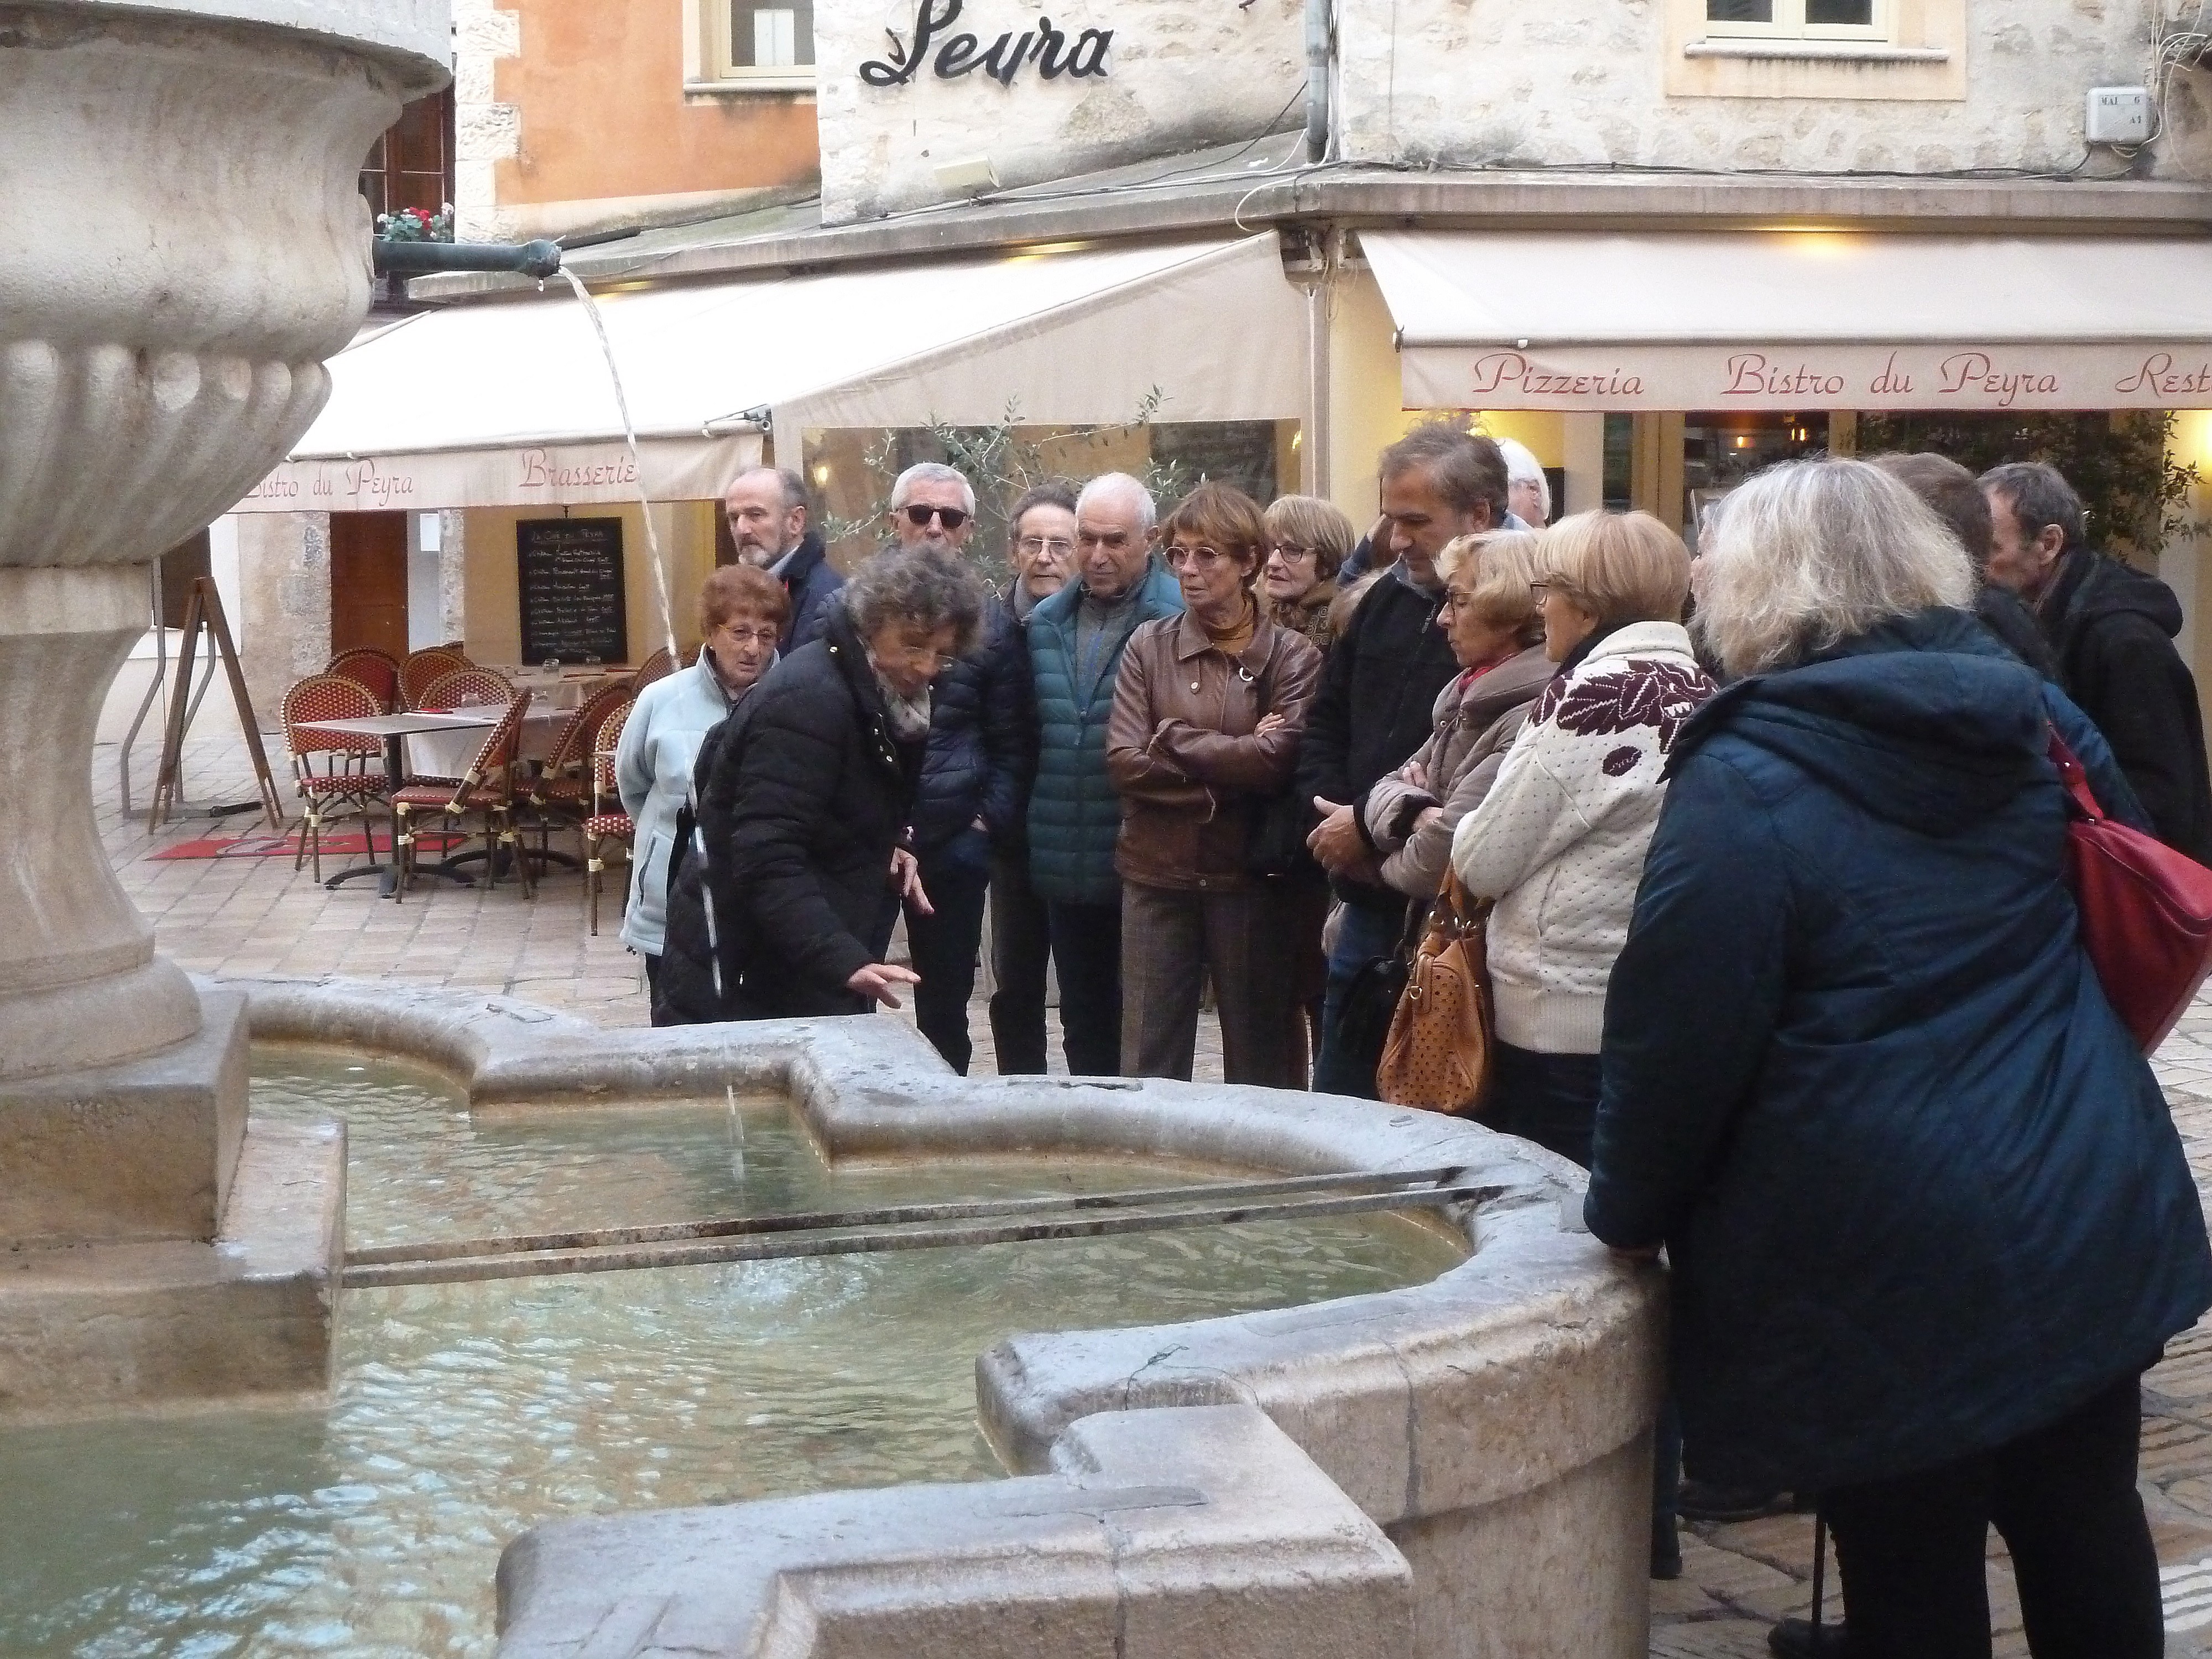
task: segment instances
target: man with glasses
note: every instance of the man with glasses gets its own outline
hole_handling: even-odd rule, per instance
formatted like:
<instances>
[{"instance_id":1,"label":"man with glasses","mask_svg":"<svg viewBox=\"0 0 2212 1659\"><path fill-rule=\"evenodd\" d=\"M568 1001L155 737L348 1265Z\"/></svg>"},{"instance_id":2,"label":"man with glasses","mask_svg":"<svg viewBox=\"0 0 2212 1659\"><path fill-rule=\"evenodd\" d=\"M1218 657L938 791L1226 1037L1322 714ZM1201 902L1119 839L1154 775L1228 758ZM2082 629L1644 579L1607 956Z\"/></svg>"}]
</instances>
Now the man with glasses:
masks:
<instances>
[{"instance_id":1,"label":"man with glasses","mask_svg":"<svg viewBox=\"0 0 2212 1659\"><path fill-rule=\"evenodd\" d=\"M1370 786L1403 763L1430 734L1434 699L1458 669L1447 637L1436 624L1446 591L1437 575L1436 558L1448 541L1501 525L1506 520L1507 467L1496 443L1440 421L1419 428L1382 452L1379 464L1384 548L1395 562L1360 599L1329 659L1308 717L1299 761L1299 787L1322 817L1308 842L1344 908L1327 969L1322 1040L1312 1085L1316 1091L1375 1098L1375 1055L1348 1053L1341 1026L1346 994L1362 966L1395 948L1405 922L1406 899L1381 883L1359 808Z\"/></svg>"},{"instance_id":2,"label":"man with glasses","mask_svg":"<svg viewBox=\"0 0 2212 1659\"><path fill-rule=\"evenodd\" d=\"M1036 751L1035 708L1024 635L1003 604L991 600L974 648L944 669L930 690L930 732L912 828L921 879L930 908L906 903L907 939L919 983L915 993L916 1024L947 1062L964 1075L972 1055L967 1008L974 987L994 848L1018 846ZM937 463L920 463L902 471L893 486L889 520L896 544L960 563L975 528L974 487L958 470ZM886 910L885 938L899 902L895 898Z\"/></svg>"},{"instance_id":3,"label":"man with glasses","mask_svg":"<svg viewBox=\"0 0 2212 1659\"><path fill-rule=\"evenodd\" d=\"M826 627L831 603L845 581L828 562L822 538L808 528L809 507L803 480L792 470L756 465L742 470L726 488L724 499L725 517L738 563L763 569L782 584L790 605L779 647L787 653L821 635Z\"/></svg>"},{"instance_id":4,"label":"man with glasses","mask_svg":"<svg viewBox=\"0 0 2212 1659\"><path fill-rule=\"evenodd\" d=\"M1121 895L1113 859L1121 805L1105 769L1105 742L1122 651L1140 623L1182 613L1181 586L1152 553L1157 506L1142 483L1125 473L1110 473L1091 480L1076 500L1074 580L1035 607L1027 627L1039 728L1039 750L1028 817L1031 882L1047 907L1051 951L1059 976L1066 1060L1074 1075L1115 1075L1120 1066Z\"/></svg>"}]
</instances>

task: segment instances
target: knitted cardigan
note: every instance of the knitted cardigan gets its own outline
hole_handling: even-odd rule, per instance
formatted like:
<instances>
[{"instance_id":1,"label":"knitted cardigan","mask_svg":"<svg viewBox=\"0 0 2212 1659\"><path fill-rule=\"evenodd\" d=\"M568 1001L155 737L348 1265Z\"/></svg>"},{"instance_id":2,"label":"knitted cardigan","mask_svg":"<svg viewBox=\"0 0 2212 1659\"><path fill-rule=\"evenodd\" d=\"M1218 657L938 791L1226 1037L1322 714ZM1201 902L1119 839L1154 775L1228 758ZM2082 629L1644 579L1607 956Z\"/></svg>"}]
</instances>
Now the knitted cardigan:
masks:
<instances>
[{"instance_id":1,"label":"knitted cardigan","mask_svg":"<svg viewBox=\"0 0 2212 1659\"><path fill-rule=\"evenodd\" d=\"M1496 900L1486 942L1498 1035L1511 1046L1548 1054L1595 1054L1600 1049L1607 981L1626 939L1646 854L1664 797L1666 755L1682 724L1716 688L1694 659L1686 632L1674 623L1647 622L1624 626L1602 638L1583 661L1549 684L1479 807L1459 823L1452 844L1451 862L1471 894Z\"/></svg>"}]
</instances>

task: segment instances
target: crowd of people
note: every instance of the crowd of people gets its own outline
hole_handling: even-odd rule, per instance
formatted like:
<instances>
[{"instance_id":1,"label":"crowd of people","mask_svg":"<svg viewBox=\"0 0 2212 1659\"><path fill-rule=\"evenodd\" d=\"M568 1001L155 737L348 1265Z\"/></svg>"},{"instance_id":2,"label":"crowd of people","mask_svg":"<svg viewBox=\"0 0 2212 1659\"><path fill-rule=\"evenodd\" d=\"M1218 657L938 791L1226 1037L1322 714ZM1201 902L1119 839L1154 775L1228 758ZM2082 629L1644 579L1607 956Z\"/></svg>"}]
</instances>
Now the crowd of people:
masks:
<instances>
[{"instance_id":1,"label":"crowd of people","mask_svg":"<svg viewBox=\"0 0 2212 1659\"><path fill-rule=\"evenodd\" d=\"M1587 1169L1589 1229L1625 1255L1668 1258L1674 1364L1656 1462L1652 1571L1679 1571L1675 1507L1716 1516L1816 1498L1835 1535L1849 1634L1778 1626L1778 1653L1986 1655L1984 1534L1994 1522L2010 1546L2037 1656L2160 1654L2158 1567L2135 1486L2137 1376L2212 1303L2212 1261L2191 1177L2155 1084L2081 951L2065 869L2066 799L2047 753L2054 732L2081 760L2103 809L2200 861L2212 860L2212 783L2174 597L2156 580L2091 548L2081 500L2051 467L2008 464L1978 478L1933 454L1784 463L1743 484L1701 526L1701 557L1649 514L1588 511L1557 520L1534 458L1445 422L1417 428L1379 457L1381 518L1365 537L1329 502L1203 483L1166 508L1127 473L1030 490L1006 516L1012 581L991 592L965 554L977 526L975 482L939 464L908 468L890 491L887 544L840 582L792 472L748 470L725 501L739 559L706 584L699 665L650 692L623 735L622 789L640 830L625 939L645 957L661 1023L862 1012L911 996L921 1032L962 1073L985 917L992 919L991 1032L1000 1073L1046 1070L1049 968L1070 1073L1188 1079L1210 983L1227 1082L1376 1097L1377 1034L1356 1006L1447 880L1484 905L1493 1022L1482 1119Z\"/></svg>"}]
</instances>

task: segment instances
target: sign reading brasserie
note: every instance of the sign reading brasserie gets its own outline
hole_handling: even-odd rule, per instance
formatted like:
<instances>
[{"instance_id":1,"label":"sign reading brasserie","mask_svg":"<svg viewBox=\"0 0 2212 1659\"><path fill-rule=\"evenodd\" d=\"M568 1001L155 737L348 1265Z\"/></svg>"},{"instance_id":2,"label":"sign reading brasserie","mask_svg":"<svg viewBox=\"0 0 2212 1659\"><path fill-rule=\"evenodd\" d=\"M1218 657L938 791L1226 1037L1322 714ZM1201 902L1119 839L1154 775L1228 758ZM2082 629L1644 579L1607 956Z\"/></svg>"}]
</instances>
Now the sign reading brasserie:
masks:
<instances>
[{"instance_id":1,"label":"sign reading brasserie","mask_svg":"<svg viewBox=\"0 0 2212 1659\"><path fill-rule=\"evenodd\" d=\"M891 42L887 58L866 60L859 68L860 77L868 85L881 88L902 86L915 79L935 47L931 70L939 79L955 80L978 70L1006 86L1026 64L1034 63L1042 79L1106 77L1106 55L1114 31L1085 27L1071 44L1067 34L1054 27L1048 16L1040 15L1036 28L1001 33L988 48L981 48L980 36L968 33L946 34L962 15L966 0L918 0L910 46L894 30L884 31Z\"/></svg>"}]
</instances>

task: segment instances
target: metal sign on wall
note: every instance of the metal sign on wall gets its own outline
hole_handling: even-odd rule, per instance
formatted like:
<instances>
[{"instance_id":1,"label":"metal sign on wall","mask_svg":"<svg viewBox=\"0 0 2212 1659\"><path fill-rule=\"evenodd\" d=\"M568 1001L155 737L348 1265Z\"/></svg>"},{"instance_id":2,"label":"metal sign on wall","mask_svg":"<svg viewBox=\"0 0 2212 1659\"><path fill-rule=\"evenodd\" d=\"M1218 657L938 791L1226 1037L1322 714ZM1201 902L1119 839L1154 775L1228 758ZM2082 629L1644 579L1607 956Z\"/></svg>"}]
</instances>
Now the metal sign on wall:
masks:
<instances>
[{"instance_id":1,"label":"metal sign on wall","mask_svg":"<svg viewBox=\"0 0 2212 1659\"><path fill-rule=\"evenodd\" d=\"M1109 74L1107 56L1114 31L1087 27L1073 35L1054 27L1048 15L1039 15L1034 27L1002 31L987 48L975 33L951 33L964 12L965 0L918 0L909 40L886 28L890 44L885 58L864 61L858 72L862 82L872 87L890 88L908 85L925 71L942 80L957 80L979 71L1006 87L1027 66L1043 80L1103 78Z\"/></svg>"}]
</instances>

